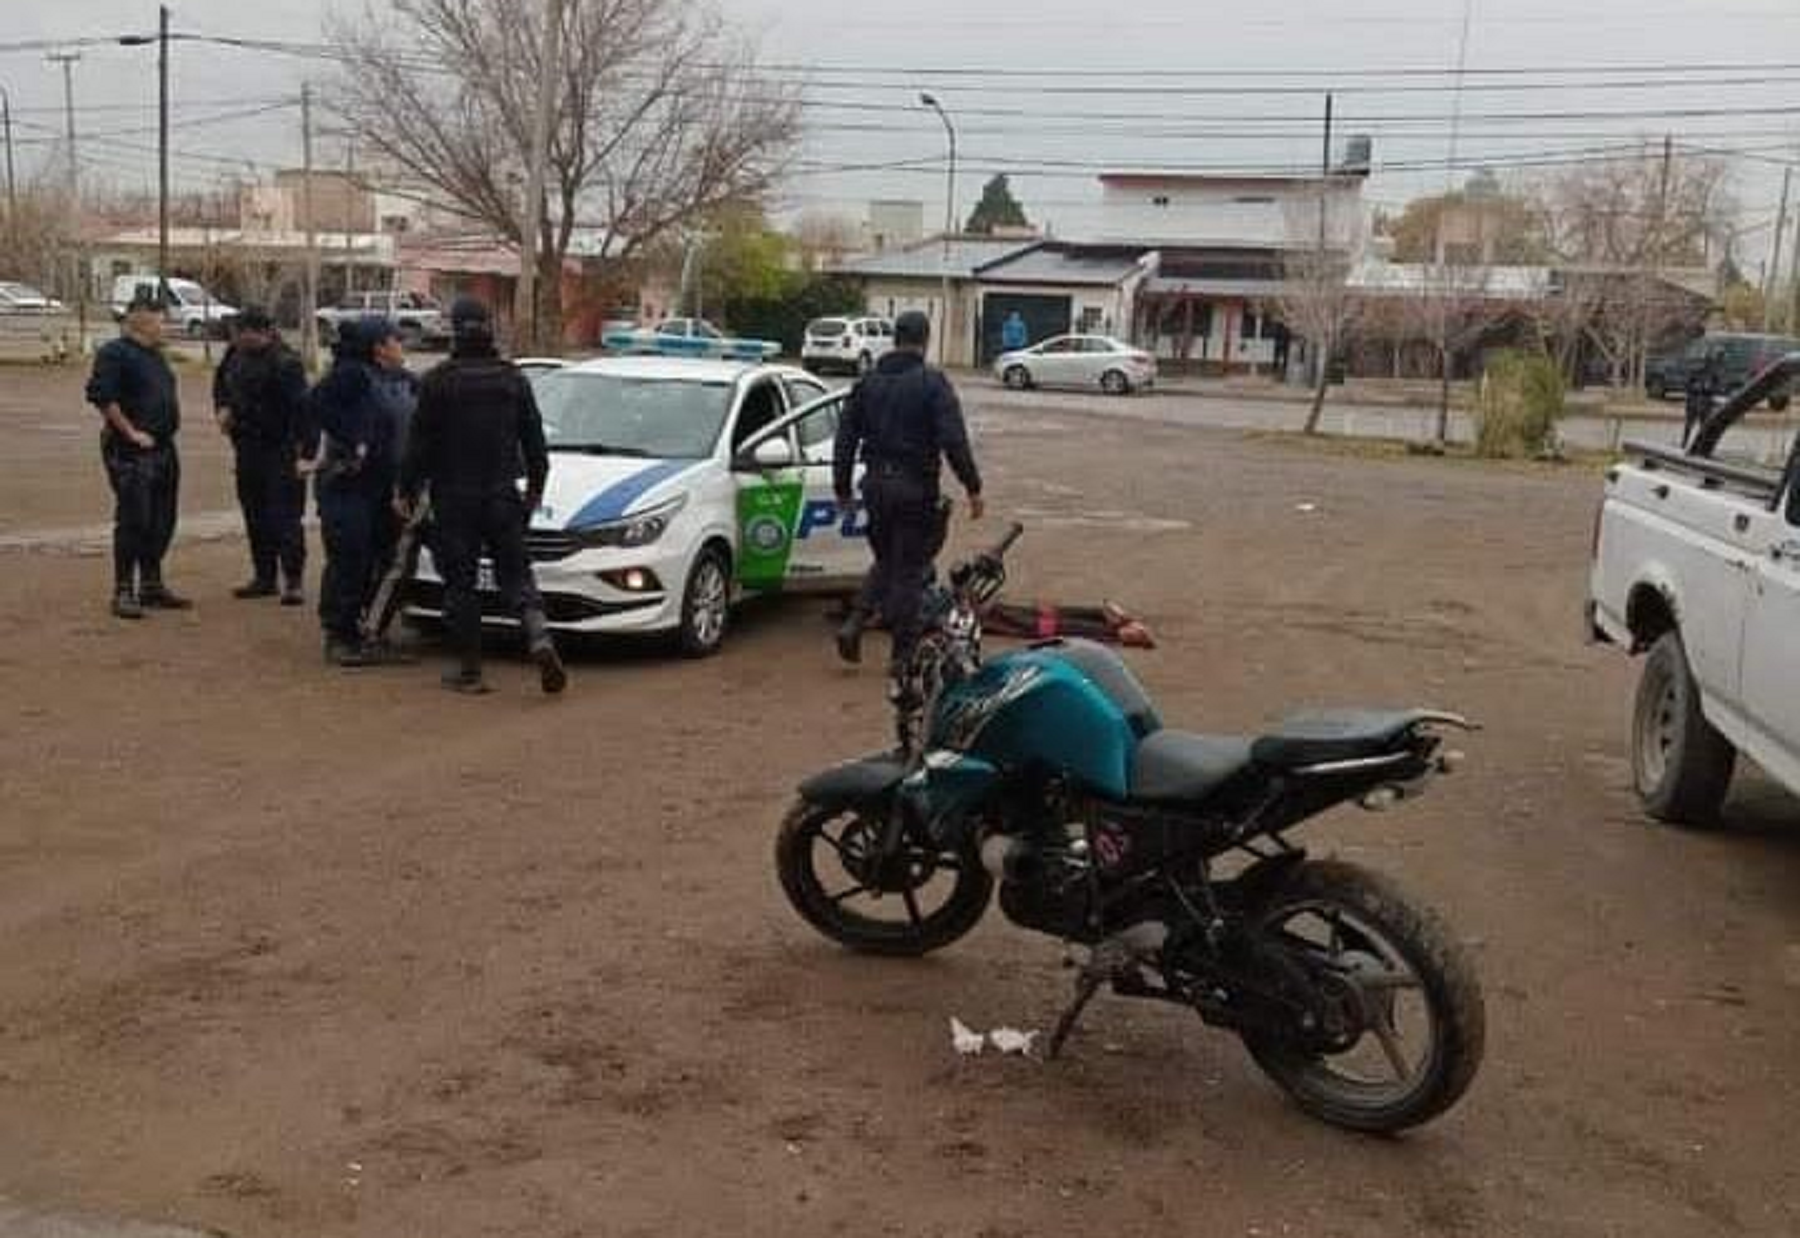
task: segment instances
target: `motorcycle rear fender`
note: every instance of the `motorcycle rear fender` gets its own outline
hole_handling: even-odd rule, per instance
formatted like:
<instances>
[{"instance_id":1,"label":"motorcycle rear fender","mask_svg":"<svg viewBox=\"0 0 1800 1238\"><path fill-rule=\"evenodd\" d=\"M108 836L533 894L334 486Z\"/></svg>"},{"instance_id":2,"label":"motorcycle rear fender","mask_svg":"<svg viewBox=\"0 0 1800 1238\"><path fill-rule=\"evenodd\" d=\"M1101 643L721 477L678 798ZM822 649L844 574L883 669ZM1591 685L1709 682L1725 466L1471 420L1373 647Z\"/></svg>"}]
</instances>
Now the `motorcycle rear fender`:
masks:
<instances>
[{"instance_id":1,"label":"motorcycle rear fender","mask_svg":"<svg viewBox=\"0 0 1800 1238\"><path fill-rule=\"evenodd\" d=\"M800 785L800 794L809 803L829 808L859 807L888 801L905 775L905 764L893 753L880 753L842 763L809 778Z\"/></svg>"}]
</instances>

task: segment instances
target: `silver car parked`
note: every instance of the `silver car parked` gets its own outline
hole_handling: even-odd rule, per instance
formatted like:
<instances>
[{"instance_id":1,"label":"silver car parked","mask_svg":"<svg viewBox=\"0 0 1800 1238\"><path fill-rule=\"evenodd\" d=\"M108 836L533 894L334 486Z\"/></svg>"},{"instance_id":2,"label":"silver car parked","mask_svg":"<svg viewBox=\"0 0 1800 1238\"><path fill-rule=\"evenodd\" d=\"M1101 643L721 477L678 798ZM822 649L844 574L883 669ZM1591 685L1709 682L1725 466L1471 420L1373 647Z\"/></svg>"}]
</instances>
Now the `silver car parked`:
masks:
<instances>
[{"instance_id":1,"label":"silver car parked","mask_svg":"<svg viewBox=\"0 0 1800 1238\"><path fill-rule=\"evenodd\" d=\"M1058 387L1098 388L1115 396L1153 387L1158 373L1153 355L1108 336L1073 334L1054 337L1029 348L1008 352L997 358L992 371L1009 388Z\"/></svg>"}]
</instances>

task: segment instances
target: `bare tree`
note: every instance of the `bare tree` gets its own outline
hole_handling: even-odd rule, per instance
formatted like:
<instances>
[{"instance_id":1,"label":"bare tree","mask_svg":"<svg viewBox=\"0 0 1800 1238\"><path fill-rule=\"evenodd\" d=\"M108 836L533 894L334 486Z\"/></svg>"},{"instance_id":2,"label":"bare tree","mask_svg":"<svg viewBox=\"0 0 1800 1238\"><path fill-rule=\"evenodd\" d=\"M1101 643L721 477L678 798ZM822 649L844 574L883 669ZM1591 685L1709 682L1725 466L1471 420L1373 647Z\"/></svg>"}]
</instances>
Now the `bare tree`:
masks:
<instances>
[{"instance_id":1,"label":"bare tree","mask_svg":"<svg viewBox=\"0 0 1800 1238\"><path fill-rule=\"evenodd\" d=\"M599 264L623 263L674 228L728 204L758 198L766 191L797 136L798 113L794 94L758 76L752 51L734 40L708 0L568 0L565 10L563 73L554 100L545 195L537 208L540 321L552 341L561 341L560 276L579 225L600 232ZM540 6L509 0L394 0L394 12L335 26L348 60L334 105L379 157L508 241L520 243L525 171L545 41Z\"/></svg>"},{"instance_id":2,"label":"bare tree","mask_svg":"<svg viewBox=\"0 0 1800 1238\"><path fill-rule=\"evenodd\" d=\"M1284 228L1291 240L1276 305L1288 329L1306 339L1313 368L1313 395L1304 433L1317 434L1333 362L1341 351L1362 303L1350 282L1367 236L1357 194L1334 193L1334 179L1327 177L1317 181L1317 192L1311 200L1296 198L1284 208Z\"/></svg>"},{"instance_id":3,"label":"bare tree","mask_svg":"<svg viewBox=\"0 0 1800 1238\"><path fill-rule=\"evenodd\" d=\"M1565 269L1564 295L1579 298L1570 308L1571 326L1607 360L1615 384L1641 384L1645 362L1664 336L1692 313L1693 298L1678 291L1664 277L1669 270L1708 268L1714 255L1727 249L1737 208L1730 192L1727 166L1720 159L1677 152L1672 146L1647 146L1641 157L1598 160L1561 170L1535 187L1542 232L1557 263Z\"/></svg>"},{"instance_id":4,"label":"bare tree","mask_svg":"<svg viewBox=\"0 0 1800 1238\"><path fill-rule=\"evenodd\" d=\"M1327 393L1332 362L1342 348L1360 308L1359 297L1350 285L1351 265L1349 258L1338 251L1313 249L1291 254L1286 261L1284 278L1277 302L1282 319L1292 332L1306 339L1312 364L1313 396L1303 432L1317 434Z\"/></svg>"}]
</instances>

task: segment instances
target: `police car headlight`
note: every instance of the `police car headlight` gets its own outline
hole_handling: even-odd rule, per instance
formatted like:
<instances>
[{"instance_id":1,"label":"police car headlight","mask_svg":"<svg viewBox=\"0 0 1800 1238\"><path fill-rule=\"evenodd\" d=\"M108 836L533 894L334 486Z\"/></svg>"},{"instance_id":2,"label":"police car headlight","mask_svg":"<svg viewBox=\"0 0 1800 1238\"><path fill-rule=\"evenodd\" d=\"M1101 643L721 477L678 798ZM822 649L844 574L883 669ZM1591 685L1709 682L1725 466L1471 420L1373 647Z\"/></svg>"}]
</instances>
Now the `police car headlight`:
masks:
<instances>
[{"instance_id":1,"label":"police car headlight","mask_svg":"<svg viewBox=\"0 0 1800 1238\"><path fill-rule=\"evenodd\" d=\"M575 536L585 547L639 548L653 544L661 538L675 518L686 505L689 496L682 494L626 519L588 527L575 531Z\"/></svg>"}]
</instances>

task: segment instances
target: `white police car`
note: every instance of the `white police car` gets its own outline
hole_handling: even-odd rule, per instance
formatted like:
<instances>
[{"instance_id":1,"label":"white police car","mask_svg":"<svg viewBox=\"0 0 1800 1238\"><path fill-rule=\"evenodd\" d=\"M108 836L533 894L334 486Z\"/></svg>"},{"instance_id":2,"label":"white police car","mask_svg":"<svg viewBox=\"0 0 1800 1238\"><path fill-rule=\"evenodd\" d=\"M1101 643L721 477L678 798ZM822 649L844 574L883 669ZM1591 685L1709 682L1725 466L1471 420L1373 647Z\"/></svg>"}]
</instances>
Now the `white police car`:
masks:
<instances>
[{"instance_id":1,"label":"white police car","mask_svg":"<svg viewBox=\"0 0 1800 1238\"><path fill-rule=\"evenodd\" d=\"M844 391L834 392L805 372L789 367L661 357L609 357L572 365L530 369L551 452L551 469L543 503L532 519L527 542L551 627L573 633L674 633L684 653L700 657L716 651L726 635L733 603L757 592L844 592L856 587L869 563L864 516L840 517L832 496L832 456ZM442 586L426 553L413 585L409 613L429 619L442 618ZM482 565L483 611L506 623L489 566Z\"/></svg>"}]
</instances>

